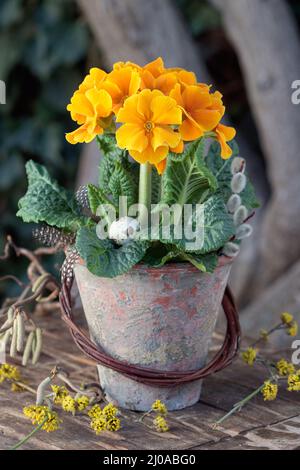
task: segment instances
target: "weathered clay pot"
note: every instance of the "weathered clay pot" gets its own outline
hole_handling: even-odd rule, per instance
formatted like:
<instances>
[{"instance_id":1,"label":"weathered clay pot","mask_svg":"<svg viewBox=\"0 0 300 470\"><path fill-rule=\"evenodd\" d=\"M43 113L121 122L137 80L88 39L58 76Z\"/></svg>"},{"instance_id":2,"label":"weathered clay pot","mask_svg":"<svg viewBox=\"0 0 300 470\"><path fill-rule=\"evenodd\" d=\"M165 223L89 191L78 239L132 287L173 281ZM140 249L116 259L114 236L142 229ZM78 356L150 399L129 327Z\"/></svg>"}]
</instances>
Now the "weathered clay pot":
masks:
<instances>
[{"instance_id":1,"label":"weathered clay pot","mask_svg":"<svg viewBox=\"0 0 300 470\"><path fill-rule=\"evenodd\" d=\"M139 265L126 274L113 279L101 278L90 273L84 265L76 264L75 274L92 340L112 356L130 363L161 370L186 371L202 367L206 362L209 345L211 339L230 270L230 260L221 257L219 265L213 274L204 274L191 265L184 263L169 264L157 269ZM112 370L99 365L98 368L101 384L110 400L122 407L134 410L147 411L156 399L162 400L170 410L181 409L194 404L200 399L201 380L174 387L166 388L144 385L127 378Z\"/></svg>"}]
</instances>

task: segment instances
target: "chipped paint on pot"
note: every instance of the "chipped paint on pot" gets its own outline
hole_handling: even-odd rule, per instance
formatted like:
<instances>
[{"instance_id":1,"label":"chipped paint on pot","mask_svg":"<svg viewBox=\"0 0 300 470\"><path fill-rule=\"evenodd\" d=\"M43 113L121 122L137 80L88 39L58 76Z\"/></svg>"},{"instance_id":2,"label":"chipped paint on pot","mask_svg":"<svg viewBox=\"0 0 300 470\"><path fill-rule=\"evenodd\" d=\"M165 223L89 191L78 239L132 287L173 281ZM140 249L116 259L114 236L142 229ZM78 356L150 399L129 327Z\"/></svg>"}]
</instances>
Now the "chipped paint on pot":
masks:
<instances>
[{"instance_id":1,"label":"chipped paint on pot","mask_svg":"<svg viewBox=\"0 0 300 470\"><path fill-rule=\"evenodd\" d=\"M142 264L136 266L130 272L112 279L98 277L90 273L83 264L76 264L75 274L89 328L91 338L109 354L116 358L133 364L160 370L177 371L186 371L201 368L206 362L209 345L228 278L232 260L223 257L213 274L202 273L190 264L184 263L168 264L161 268L150 268ZM201 389L201 380L179 386L164 388L140 384L108 368L98 365L101 384L108 398L120 406L132 410L147 411L156 399L162 400L170 410L182 409L199 401Z\"/></svg>"}]
</instances>

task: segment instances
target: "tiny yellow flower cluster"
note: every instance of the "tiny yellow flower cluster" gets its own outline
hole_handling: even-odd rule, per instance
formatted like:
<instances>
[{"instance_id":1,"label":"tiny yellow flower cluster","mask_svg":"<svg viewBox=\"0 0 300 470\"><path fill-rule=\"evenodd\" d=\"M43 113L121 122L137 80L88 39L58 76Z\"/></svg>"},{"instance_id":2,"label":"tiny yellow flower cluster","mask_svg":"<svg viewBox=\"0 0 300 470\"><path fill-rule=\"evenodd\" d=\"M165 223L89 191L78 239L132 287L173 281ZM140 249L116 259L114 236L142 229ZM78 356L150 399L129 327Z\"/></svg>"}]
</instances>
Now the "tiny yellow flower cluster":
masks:
<instances>
[{"instance_id":1,"label":"tiny yellow flower cluster","mask_svg":"<svg viewBox=\"0 0 300 470\"><path fill-rule=\"evenodd\" d=\"M157 432L166 432L170 429L165 418L168 412L166 405L160 400L155 400L151 407L151 411L153 411L157 413L154 419L153 420L153 424Z\"/></svg>"},{"instance_id":2,"label":"tiny yellow flower cluster","mask_svg":"<svg viewBox=\"0 0 300 470\"><path fill-rule=\"evenodd\" d=\"M293 374L295 370L295 368L293 364L288 362L284 359L282 357L276 364L276 368L280 376L285 376L291 374Z\"/></svg>"},{"instance_id":3,"label":"tiny yellow flower cluster","mask_svg":"<svg viewBox=\"0 0 300 470\"><path fill-rule=\"evenodd\" d=\"M281 314L281 318L282 324L286 326L287 328L287 333L288 335L293 337L297 336L298 332L298 324L294 319L293 315L287 312L284 312Z\"/></svg>"},{"instance_id":4,"label":"tiny yellow flower cluster","mask_svg":"<svg viewBox=\"0 0 300 470\"><path fill-rule=\"evenodd\" d=\"M264 385L262 389L261 390L262 396L263 394L264 401L271 401L276 399L278 391L278 385L273 383L269 380L268 380L264 382Z\"/></svg>"},{"instance_id":5,"label":"tiny yellow flower cluster","mask_svg":"<svg viewBox=\"0 0 300 470\"><path fill-rule=\"evenodd\" d=\"M51 388L54 394L53 396L53 400L55 404L62 404L62 400L68 395L68 391L65 386L53 385L51 385Z\"/></svg>"},{"instance_id":6,"label":"tiny yellow flower cluster","mask_svg":"<svg viewBox=\"0 0 300 470\"><path fill-rule=\"evenodd\" d=\"M164 417L160 415L158 415L154 418L153 423L157 432L165 432L169 431L169 427Z\"/></svg>"},{"instance_id":7,"label":"tiny yellow flower cluster","mask_svg":"<svg viewBox=\"0 0 300 470\"><path fill-rule=\"evenodd\" d=\"M20 380L20 373L18 368L9 364L5 363L0 365L0 383L4 382L6 380L13 380L17 381Z\"/></svg>"},{"instance_id":8,"label":"tiny yellow flower cluster","mask_svg":"<svg viewBox=\"0 0 300 470\"><path fill-rule=\"evenodd\" d=\"M163 415L166 415L167 413L167 409L166 405L159 400L156 400L152 405L152 410L157 412Z\"/></svg>"},{"instance_id":9,"label":"tiny yellow flower cluster","mask_svg":"<svg viewBox=\"0 0 300 470\"><path fill-rule=\"evenodd\" d=\"M256 359L258 350L254 348L250 347L245 351L241 354L243 361L247 364L251 366L253 365Z\"/></svg>"},{"instance_id":10,"label":"tiny yellow flower cluster","mask_svg":"<svg viewBox=\"0 0 300 470\"><path fill-rule=\"evenodd\" d=\"M90 425L97 435L101 433L102 431L106 430L114 432L118 431L121 427L121 423L120 419L116 416L118 412L118 408L111 403L110 403L104 407L102 411L101 407L97 404L95 405L89 410L88 414L91 419Z\"/></svg>"},{"instance_id":11,"label":"tiny yellow flower cluster","mask_svg":"<svg viewBox=\"0 0 300 470\"><path fill-rule=\"evenodd\" d=\"M290 391L300 391L300 370L294 374L290 374L288 377L288 386L287 390Z\"/></svg>"},{"instance_id":12,"label":"tiny yellow flower cluster","mask_svg":"<svg viewBox=\"0 0 300 470\"><path fill-rule=\"evenodd\" d=\"M77 411L82 411L86 409L89 404L90 400L89 399L86 395L81 395L75 398L68 394L61 398L61 404L62 408L64 411L72 413L74 416Z\"/></svg>"},{"instance_id":13,"label":"tiny yellow flower cluster","mask_svg":"<svg viewBox=\"0 0 300 470\"><path fill-rule=\"evenodd\" d=\"M55 431L59 428L59 424L62 422L59 418L56 412L51 410L48 406L43 406L33 405L28 407L24 407L23 412L25 416L31 419L32 424L37 425L41 424L45 421L41 429L47 432L51 432Z\"/></svg>"}]
</instances>

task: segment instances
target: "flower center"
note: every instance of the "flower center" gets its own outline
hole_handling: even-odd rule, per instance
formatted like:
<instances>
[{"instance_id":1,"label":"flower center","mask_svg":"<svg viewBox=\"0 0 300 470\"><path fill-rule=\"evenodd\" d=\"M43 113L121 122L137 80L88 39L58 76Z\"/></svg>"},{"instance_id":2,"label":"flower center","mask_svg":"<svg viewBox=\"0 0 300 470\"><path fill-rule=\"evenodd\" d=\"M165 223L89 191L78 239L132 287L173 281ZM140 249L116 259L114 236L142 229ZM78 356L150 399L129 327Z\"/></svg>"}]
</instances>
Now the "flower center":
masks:
<instances>
[{"instance_id":1,"label":"flower center","mask_svg":"<svg viewBox=\"0 0 300 470\"><path fill-rule=\"evenodd\" d=\"M151 121L146 121L148 122L145 122L144 126L146 130L146 132L151 132L153 128L153 125Z\"/></svg>"}]
</instances>

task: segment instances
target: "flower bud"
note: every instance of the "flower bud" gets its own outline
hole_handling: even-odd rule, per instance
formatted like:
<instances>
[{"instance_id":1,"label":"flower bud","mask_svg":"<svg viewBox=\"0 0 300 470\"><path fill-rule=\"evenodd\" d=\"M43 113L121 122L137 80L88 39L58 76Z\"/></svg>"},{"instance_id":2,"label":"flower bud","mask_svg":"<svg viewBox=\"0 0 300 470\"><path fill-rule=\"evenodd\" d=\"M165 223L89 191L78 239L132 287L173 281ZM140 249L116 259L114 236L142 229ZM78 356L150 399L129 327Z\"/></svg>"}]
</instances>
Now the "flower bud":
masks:
<instances>
[{"instance_id":1,"label":"flower bud","mask_svg":"<svg viewBox=\"0 0 300 470\"><path fill-rule=\"evenodd\" d=\"M241 240L248 237L252 234L253 230L252 226L248 224L243 224L239 226L236 231L236 239Z\"/></svg>"},{"instance_id":2,"label":"flower bud","mask_svg":"<svg viewBox=\"0 0 300 470\"><path fill-rule=\"evenodd\" d=\"M246 177L243 173L239 172L232 177L231 184L231 189L233 193L240 193L245 189L246 183Z\"/></svg>"},{"instance_id":3,"label":"flower bud","mask_svg":"<svg viewBox=\"0 0 300 470\"><path fill-rule=\"evenodd\" d=\"M241 205L234 213L233 217L234 225L237 227L241 225L246 219L248 215L248 211L246 207L243 205Z\"/></svg>"},{"instance_id":4,"label":"flower bud","mask_svg":"<svg viewBox=\"0 0 300 470\"><path fill-rule=\"evenodd\" d=\"M236 157L232 160L231 165L231 171L232 175L233 175L240 172L243 173L245 172L246 163L244 159L240 157Z\"/></svg>"},{"instance_id":5,"label":"flower bud","mask_svg":"<svg viewBox=\"0 0 300 470\"><path fill-rule=\"evenodd\" d=\"M237 194L232 194L228 200L227 205L227 209L229 213L233 214L241 204L241 197Z\"/></svg>"},{"instance_id":6,"label":"flower bud","mask_svg":"<svg viewBox=\"0 0 300 470\"><path fill-rule=\"evenodd\" d=\"M227 242L224 246L222 250L222 253L226 256L231 257L235 257L239 254L240 248L238 244L231 242Z\"/></svg>"}]
</instances>

